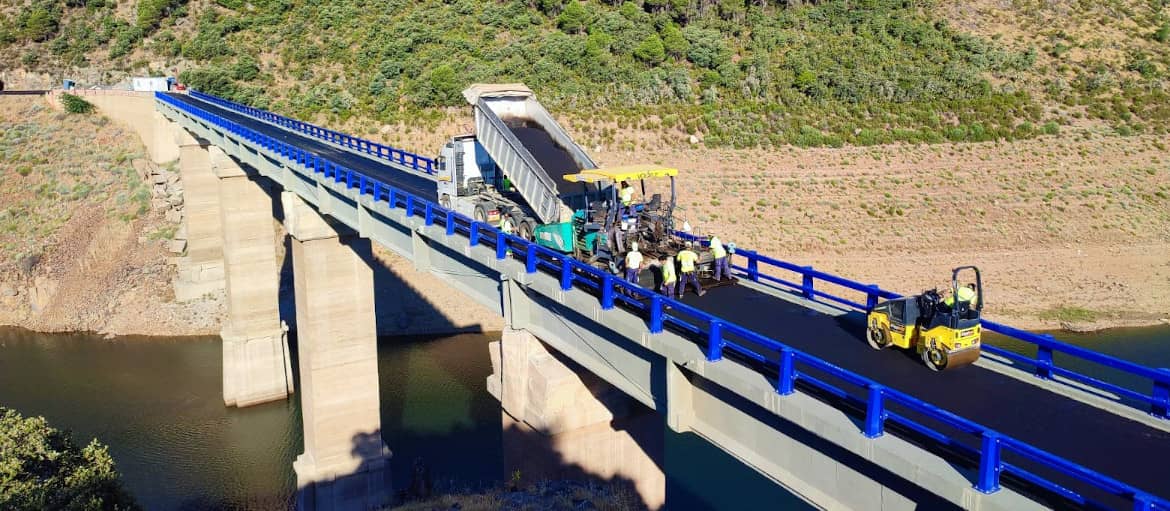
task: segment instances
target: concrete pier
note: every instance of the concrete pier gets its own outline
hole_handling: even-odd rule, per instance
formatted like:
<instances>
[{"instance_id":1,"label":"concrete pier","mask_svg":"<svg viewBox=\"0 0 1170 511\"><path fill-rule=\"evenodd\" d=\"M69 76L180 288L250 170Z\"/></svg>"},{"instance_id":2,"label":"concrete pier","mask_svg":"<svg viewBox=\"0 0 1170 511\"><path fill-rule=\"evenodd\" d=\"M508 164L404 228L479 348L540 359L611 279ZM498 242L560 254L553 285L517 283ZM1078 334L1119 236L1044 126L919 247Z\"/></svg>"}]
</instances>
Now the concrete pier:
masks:
<instances>
[{"instance_id":1,"label":"concrete pier","mask_svg":"<svg viewBox=\"0 0 1170 511\"><path fill-rule=\"evenodd\" d=\"M488 380L488 390L502 402L503 414L505 464L510 474L518 472L522 482L564 478L590 478L627 484L633 488L648 508L659 509L665 505L665 475L662 468L664 432L660 417L591 373L558 357L528 331L509 329L504 331L501 341L490 345L493 373Z\"/></svg>"},{"instance_id":2,"label":"concrete pier","mask_svg":"<svg viewBox=\"0 0 1170 511\"><path fill-rule=\"evenodd\" d=\"M184 213L183 226L186 232L186 256L180 259L177 278L174 287L177 301L183 302L197 299L209 293L215 293L225 288L223 240L219 194L219 180L213 172L211 166L211 150L217 152L217 158L227 158L218 147L209 147L209 142L195 137L185 129L175 126L174 134L179 150L179 172L184 192Z\"/></svg>"},{"instance_id":3,"label":"concrete pier","mask_svg":"<svg viewBox=\"0 0 1170 511\"><path fill-rule=\"evenodd\" d=\"M272 214L272 201L264 190L244 172L237 163L221 151L216 149L211 152L211 165L218 182L228 308L228 317L221 332L224 358L223 387L225 404L242 407L285 398L292 390L291 367L285 329L279 317L278 302L279 279Z\"/></svg>"},{"instance_id":4,"label":"concrete pier","mask_svg":"<svg viewBox=\"0 0 1170 511\"><path fill-rule=\"evenodd\" d=\"M151 120L152 129L148 131L140 131L140 135L144 139L149 155L154 163L161 165L174 161L180 157L180 151L174 140L173 123L159 112L148 110ZM143 104L149 108L153 102L147 98L143 98ZM122 98L122 102L134 100ZM143 117L145 112L136 114ZM145 140L149 136L151 141ZM132 119L135 114L131 114Z\"/></svg>"},{"instance_id":5,"label":"concrete pier","mask_svg":"<svg viewBox=\"0 0 1170 511\"><path fill-rule=\"evenodd\" d=\"M343 226L328 221L294 194L282 193L286 229L292 238L292 246L304 440L304 451L294 463L298 484L297 508L304 510L360 510L377 509L390 504L392 483L389 462L391 454L381 437L379 389L372 268L366 263L372 258L370 241L359 237Z\"/></svg>"}]
</instances>

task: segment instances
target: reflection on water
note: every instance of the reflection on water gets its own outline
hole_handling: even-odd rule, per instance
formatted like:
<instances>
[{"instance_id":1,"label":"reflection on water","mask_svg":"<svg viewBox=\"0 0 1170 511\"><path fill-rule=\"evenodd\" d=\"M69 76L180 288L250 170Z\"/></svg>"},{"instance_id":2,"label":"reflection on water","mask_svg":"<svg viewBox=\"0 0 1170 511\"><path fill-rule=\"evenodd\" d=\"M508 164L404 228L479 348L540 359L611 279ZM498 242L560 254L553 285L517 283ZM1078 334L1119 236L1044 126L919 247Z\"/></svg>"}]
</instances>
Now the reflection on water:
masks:
<instances>
[{"instance_id":1,"label":"reflection on water","mask_svg":"<svg viewBox=\"0 0 1170 511\"><path fill-rule=\"evenodd\" d=\"M221 348L218 338L122 338L112 341L91 335L36 334L15 329L0 329L0 404L30 415L45 415L54 426L73 430L82 444L95 436L108 445L129 488L148 509L270 509L287 507L296 486L291 462L302 449L299 398L244 409L226 408L221 399ZM424 459L439 489L476 487L501 482L505 476L500 407L486 391L486 379L491 370L486 344L491 336L473 334L439 338L390 338L379 341L379 367L384 438L394 454L393 469L396 489L409 484L410 465L416 457ZM667 501L670 509L743 509L764 501L775 509L807 509L803 503L700 438L667 432L664 455L667 477ZM1156 367L1170 367L1170 326L1089 334L1059 334L1060 339ZM1032 348L1000 339L993 342L1030 354ZM1057 356L1058 363L1076 366L1078 362Z\"/></svg>"}]
</instances>

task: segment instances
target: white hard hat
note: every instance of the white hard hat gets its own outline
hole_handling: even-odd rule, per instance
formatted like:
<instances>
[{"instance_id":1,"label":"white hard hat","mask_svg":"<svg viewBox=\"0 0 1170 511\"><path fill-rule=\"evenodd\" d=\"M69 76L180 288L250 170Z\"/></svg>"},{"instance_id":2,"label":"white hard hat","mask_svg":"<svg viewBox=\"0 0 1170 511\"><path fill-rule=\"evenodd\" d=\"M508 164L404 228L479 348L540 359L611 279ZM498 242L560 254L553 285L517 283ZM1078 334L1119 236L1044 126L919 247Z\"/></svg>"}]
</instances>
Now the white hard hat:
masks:
<instances>
[{"instance_id":1,"label":"white hard hat","mask_svg":"<svg viewBox=\"0 0 1170 511\"><path fill-rule=\"evenodd\" d=\"M632 251L636 251L638 250L638 246L637 242L633 242L632 244L631 242L631 249Z\"/></svg>"}]
</instances>

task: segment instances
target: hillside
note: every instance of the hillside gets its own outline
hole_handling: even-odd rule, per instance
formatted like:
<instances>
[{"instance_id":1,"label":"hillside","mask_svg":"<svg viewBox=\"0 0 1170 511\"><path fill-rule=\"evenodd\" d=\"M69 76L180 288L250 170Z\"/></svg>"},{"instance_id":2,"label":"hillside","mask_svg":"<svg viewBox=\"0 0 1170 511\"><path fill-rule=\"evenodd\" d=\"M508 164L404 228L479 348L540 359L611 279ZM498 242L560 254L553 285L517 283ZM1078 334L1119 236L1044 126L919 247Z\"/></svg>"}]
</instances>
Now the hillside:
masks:
<instances>
[{"instance_id":1,"label":"hillside","mask_svg":"<svg viewBox=\"0 0 1170 511\"><path fill-rule=\"evenodd\" d=\"M40 97L0 97L0 325L14 325L40 331L85 331L122 334L201 334L215 331L222 313L222 299L203 299L186 305L174 303L171 282L176 272L168 262L166 244L178 230L165 199L151 192L160 186L144 179L159 170L147 160L136 134L98 114L81 115L56 112Z\"/></svg>"},{"instance_id":2,"label":"hillside","mask_svg":"<svg viewBox=\"0 0 1170 511\"><path fill-rule=\"evenodd\" d=\"M181 73L182 79L198 88L301 118L353 125L366 131L401 122L433 130L446 113L436 107L461 105L458 93L468 82L524 81L597 143L634 148L683 143L694 134L710 147L870 145L897 141L932 142L1030 138L1071 124L1120 133L1165 133L1170 110L1164 79L1170 67L1170 19L1163 1L1113 0L1109 2L956 2L952 0L832 0L818 3L696 0L586 1L414 1L142 0L133 3L96 0L0 0L0 71L29 70L108 81L128 73ZM623 137L631 129L654 135Z\"/></svg>"}]
</instances>

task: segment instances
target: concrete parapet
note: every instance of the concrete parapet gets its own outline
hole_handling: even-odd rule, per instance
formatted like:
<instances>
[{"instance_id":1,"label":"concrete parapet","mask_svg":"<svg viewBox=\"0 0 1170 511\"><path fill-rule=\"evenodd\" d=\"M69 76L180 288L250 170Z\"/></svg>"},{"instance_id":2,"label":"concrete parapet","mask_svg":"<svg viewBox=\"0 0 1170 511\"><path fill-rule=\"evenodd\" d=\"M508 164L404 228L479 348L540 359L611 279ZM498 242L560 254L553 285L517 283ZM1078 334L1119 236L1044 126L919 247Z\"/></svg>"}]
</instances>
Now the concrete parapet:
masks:
<instances>
[{"instance_id":1,"label":"concrete parapet","mask_svg":"<svg viewBox=\"0 0 1170 511\"><path fill-rule=\"evenodd\" d=\"M505 463L510 471L518 470L523 479L587 477L628 482L651 510L665 505L665 477L662 467L663 434L661 421L655 414L591 373L557 357L528 331L509 329L504 330L501 342L490 344L493 373L488 379L488 389L502 402L503 414Z\"/></svg>"},{"instance_id":2,"label":"concrete parapet","mask_svg":"<svg viewBox=\"0 0 1170 511\"><path fill-rule=\"evenodd\" d=\"M304 451L293 465L298 477L298 509L372 509L389 504L392 486L388 461L392 455L380 436L380 403L374 306L373 271L367 262L372 258L370 240L355 237L346 229L338 229L294 194L285 192L282 196L286 228L292 238L295 297L296 302L304 443Z\"/></svg>"},{"instance_id":3,"label":"concrete parapet","mask_svg":"<svg viewBox=\"0 0 1170 511\"><path fill-rule=\"evenodd\" d=\"M221 335L224 339L224 404L246 406L264 401L253 400L251 396L266 396L265 401L283 398L291 391L291 363L288 356L276 357L287 352L287 342L283 336L278 304L279 276L275 250L275 239L272 215L272 201L260 186L249 178L235 162L221 153L211 157L212 168L218 178L220 214L220 228L222 233L228 316ZM271 346L256 339L273 339ZM241 338L246 349L239 351Z\"/></svg>"}]
</instances>

